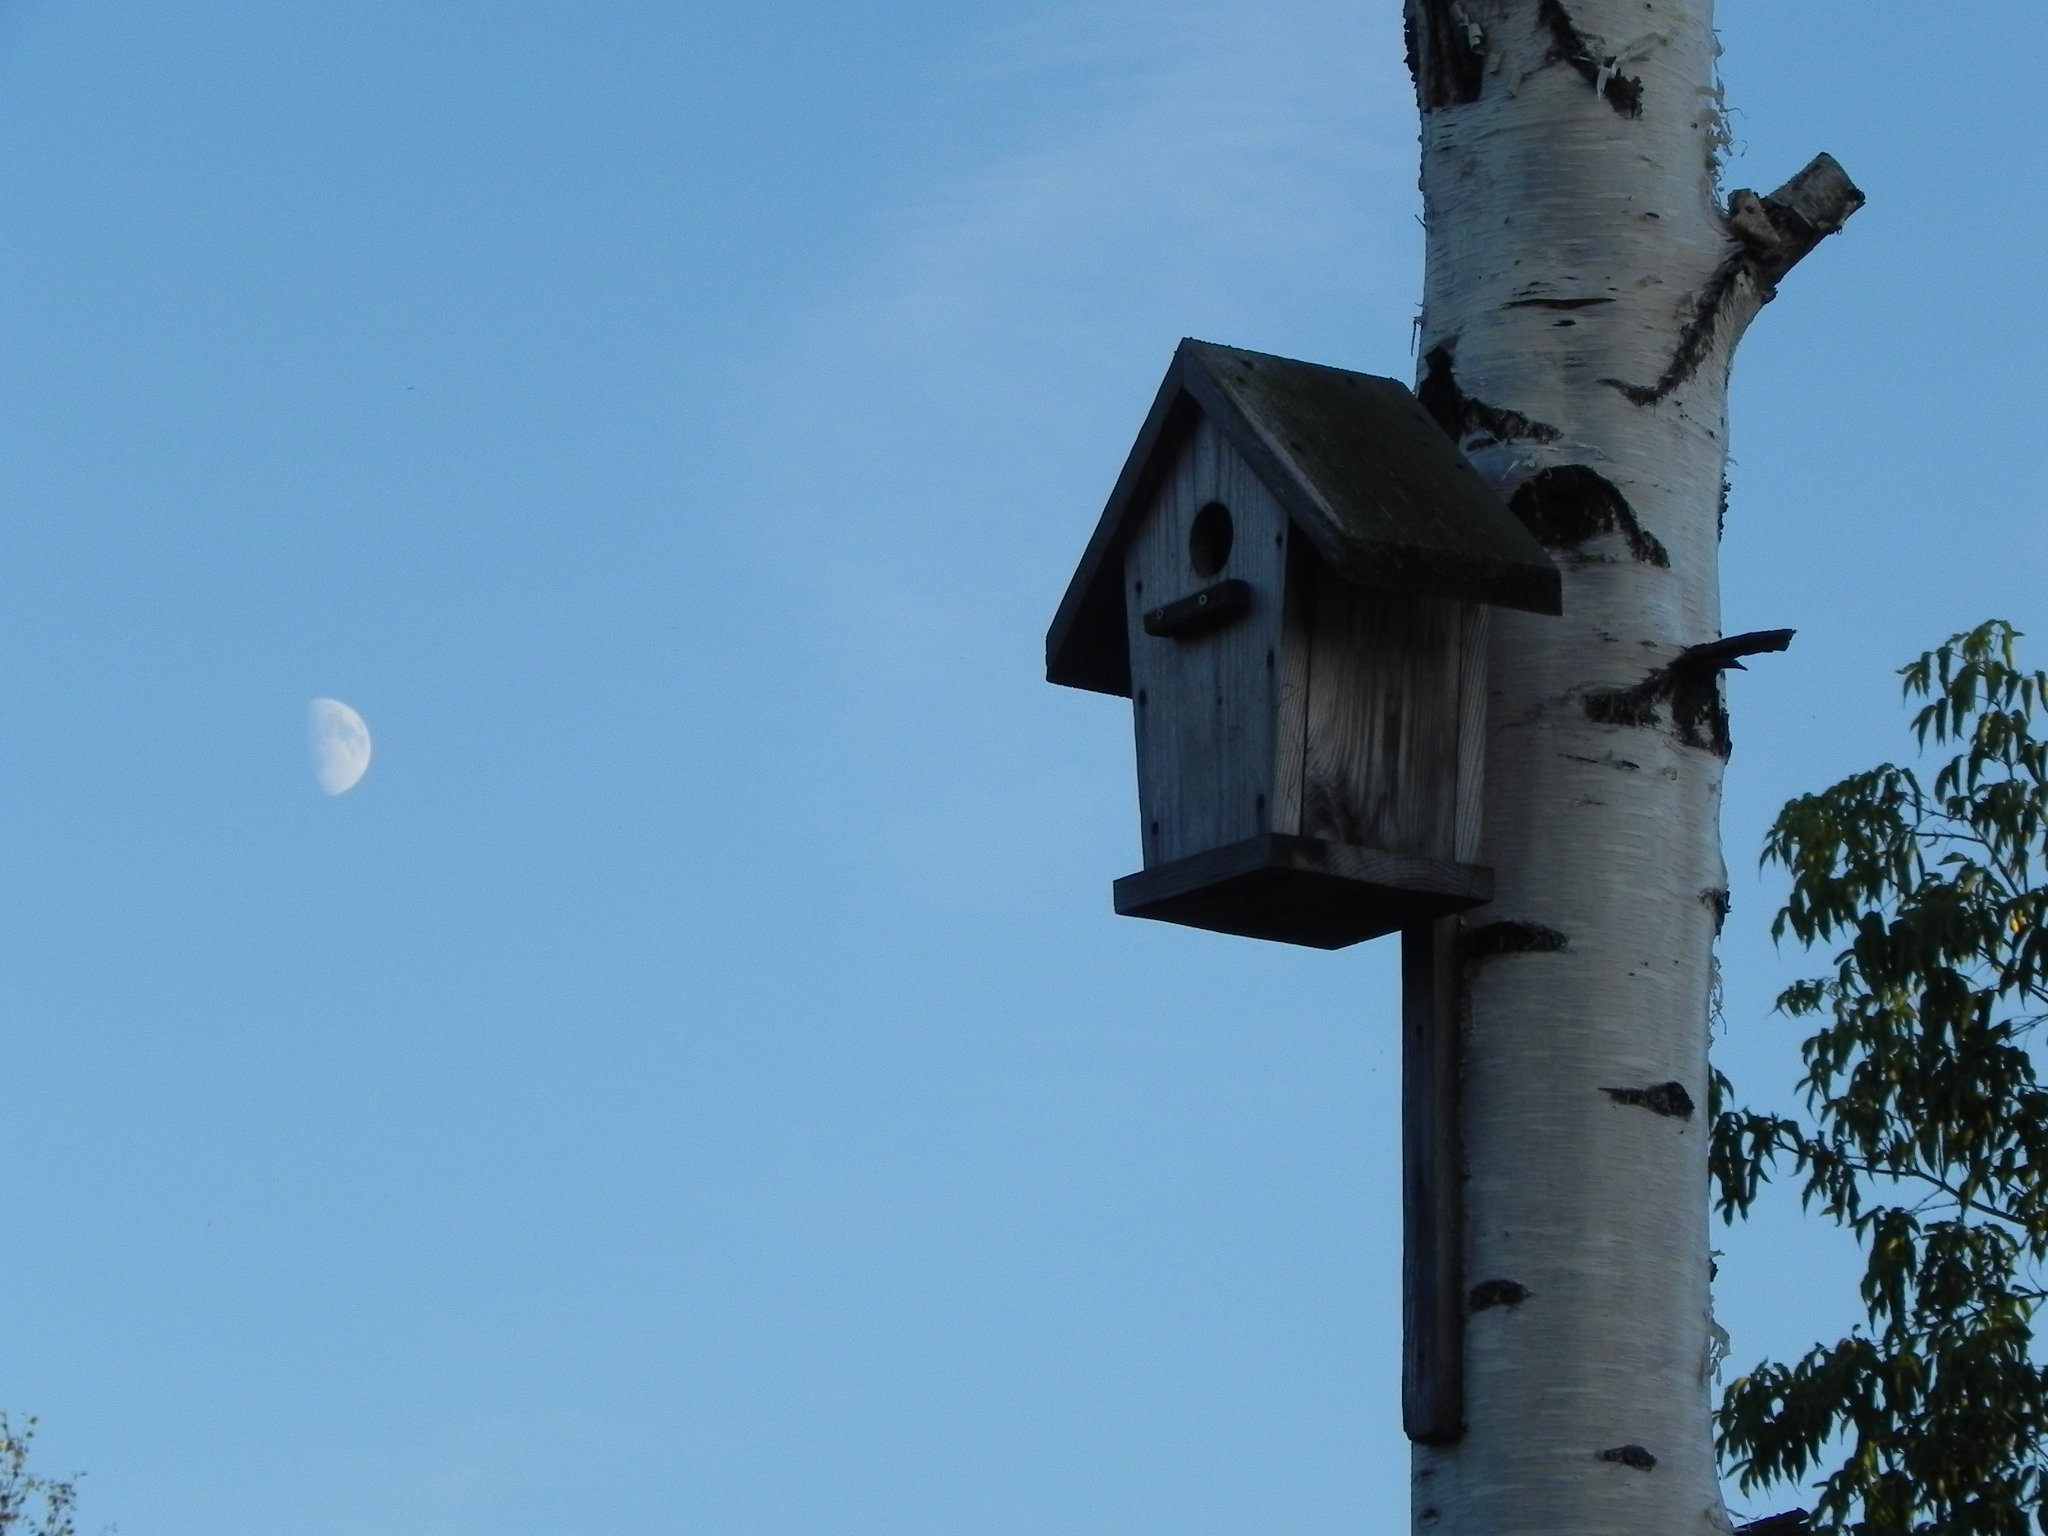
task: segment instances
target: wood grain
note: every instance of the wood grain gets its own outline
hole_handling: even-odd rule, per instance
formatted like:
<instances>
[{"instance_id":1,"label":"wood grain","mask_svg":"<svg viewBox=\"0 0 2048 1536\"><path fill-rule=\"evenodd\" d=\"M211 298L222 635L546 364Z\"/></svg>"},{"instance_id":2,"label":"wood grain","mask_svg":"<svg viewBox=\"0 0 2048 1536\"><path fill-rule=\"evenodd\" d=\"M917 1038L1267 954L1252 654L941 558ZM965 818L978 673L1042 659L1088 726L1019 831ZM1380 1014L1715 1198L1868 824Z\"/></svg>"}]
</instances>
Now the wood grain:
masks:
<instances>
[{"instance_id":1,"label":"wood grain","mask_svg":"<svg viewBox=\"0 0 2048 1536\"><path fill-rule=\"evenodd\" d=\"M1453 918L1405 928L1402 935L1403 1101L1403 1423L1409 1439L1439 1445L1459 1438L1464 1432L1462 1351L1464 1311L1455 946L1457 921Z\"/></svg>"},{"instance_id":2,"label":"wood grain","mask_svg":"<svg viewBox=\"0 0 2048 1536\"><path fill-rule=\"evenodd\" d=\"M1459 630L1456 781L1454 797L1454 835L1450 856L1459 863L1477 863L1480 858L1480 835L1483 818L1483 774L1487 720L1487 656L1490 609L1477 603L1462 605Z\"/></svg>"},{"instance_id":3,"label":"wood grain","mask_svg":"<svg viewBox=\"0 0 2048 1536\"><path fill-rule=\"evenodd\" d=\"M1312 572L1319 557L1289 524L1285 531L1281 554L1282 569L1286 574L1286 592L1275 668L1276 734L1271 829L1280 834L1300 834L1303 779L1305 767L1311 649L1309 637Z\"/></svg>"},{"instance_id":4,"label":"wood grain","mask_svg":"<svg viewBox=\"0 0 2048 1536\"><path fill-rule=\"evenodd\" d=\"M1457 852L1462 606L1453 600L1363 590L1318 565L1311 599L1309 681L1300 828L1302 835L1443 859Z\"/></svg>"},{"instance_id":5,"label":"wood grain","mask_svg":"<svg viewBox=\"0 0 2048 1536\"><path fill-rule=\"evenodd\" d=\"M1148 868L1252 837L1270 826L1276 752L1276 661L1280 643L1287 524L1277 504L1212 424L1203 421L1187 434L1128 549L1125 572L1144 855ZM1248 612L1221 628L1189 635L1146 634L1141 615L1208 587L1215 578L1195 570L1188 542L1195 515L1212 502L1227 507L1236 533L1221 576L1244 581L1252 592Z\"/></svg>"}]
</instances>

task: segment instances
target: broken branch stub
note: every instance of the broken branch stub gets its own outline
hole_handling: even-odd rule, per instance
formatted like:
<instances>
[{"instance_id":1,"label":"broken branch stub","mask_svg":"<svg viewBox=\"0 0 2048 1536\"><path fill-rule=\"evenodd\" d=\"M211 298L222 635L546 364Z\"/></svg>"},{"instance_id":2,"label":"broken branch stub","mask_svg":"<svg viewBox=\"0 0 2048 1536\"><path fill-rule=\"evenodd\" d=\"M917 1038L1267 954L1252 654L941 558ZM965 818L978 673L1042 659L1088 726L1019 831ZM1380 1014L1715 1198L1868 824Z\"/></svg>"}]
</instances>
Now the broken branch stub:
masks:
<instances>
[{"instance_id":1,"label":"broken branch stub","mask_svg":"<svg viewBox=\"0 0 2048 1536\"><path fill-rule=\"evenodd\" d=\"M1838 232L1866 200L1834 157L1822 153L1778 189L1764 197L1744 188L1731 193L1727 215L1730 228L1750 251L1755 274L1767 287L1773 286L1828 235Z\"/></svg>"}]
</instances>

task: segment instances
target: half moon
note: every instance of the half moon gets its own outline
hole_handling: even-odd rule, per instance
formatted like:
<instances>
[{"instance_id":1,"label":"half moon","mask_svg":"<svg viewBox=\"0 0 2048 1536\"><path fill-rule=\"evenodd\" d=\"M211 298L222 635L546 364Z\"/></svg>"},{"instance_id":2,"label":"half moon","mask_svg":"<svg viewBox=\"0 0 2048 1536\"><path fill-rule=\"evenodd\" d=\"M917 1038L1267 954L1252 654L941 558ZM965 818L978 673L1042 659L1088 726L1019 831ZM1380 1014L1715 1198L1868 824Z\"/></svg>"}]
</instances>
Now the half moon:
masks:
<instances>
[{"instance_id":1,"label":"half moon","mask_svg":"<svg viewBox=\"0 0 2048 1536\"><path fill-rule=\"evenodd\" d=\"M371 762L372 746L369 731L362 717L348 705L332 698L315 698L309 705L309 741L316 777L322 789L330 796L341 795L359 783Z\"/></svg>"}]
</instances>

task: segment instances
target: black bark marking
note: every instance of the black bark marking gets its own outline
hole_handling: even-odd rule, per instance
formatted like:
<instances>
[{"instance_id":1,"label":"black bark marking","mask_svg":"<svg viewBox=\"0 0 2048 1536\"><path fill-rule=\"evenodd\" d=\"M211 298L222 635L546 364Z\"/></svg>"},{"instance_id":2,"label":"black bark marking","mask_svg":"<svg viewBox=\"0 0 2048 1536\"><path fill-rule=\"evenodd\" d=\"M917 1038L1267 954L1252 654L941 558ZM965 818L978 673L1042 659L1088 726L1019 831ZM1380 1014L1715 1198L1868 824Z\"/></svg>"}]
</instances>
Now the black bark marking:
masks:
<instances>
[{"instance_id":1,"label":"black bark marking","mask_svg":"<svg viewBox=\"0 0 2048 1536\"><path fill-rule=\"evenodd\" d=\"M1590 720L1620 727L1655 728L1661 723L1660 710L1668 710L1674 735L1683 743L1727 758L1732 748L1717 674L1675 670L1671 667L1657 669L1641 682L1629 688L1596 690L1585 696L1584 707Z\"/></svg>"},{"instance_id":2,"label":"black bark marking","mask_svg":"<svg viewBox=\"0 0 2048 1536\"><path fill-rule=\"evenodd\" d=\"M1519 1283L1507 1280L1487 1280L1473 1287L1468 1298L1468 1311L1475 1313L1497 1307L1516 1307L1532 1294Z\"/></svg>"},{"instance_id":3,"label":"black bark marking","mask_svg":"<svg viewBox=\"0 0 2048 1536\"><path fill-rule=\"evenodd\" d=\"M1561 310L1573 310L1609 304L1616 302L1612 297L1584 297L1568 298L1546 297L1528 297L1509 301L1502 307L1506 309L1537 308Z\"/></svg>"},{"instance_id":4,"label":"black bark marking","mask_svg":"<svg viewBox=\"0 0 2048 1536\"><path fill-rule=\"evenodd\" d=\"M1560 465L1540 471L1516 489L1509 506L1544 547L1576 554L1580 563L1591 563L1598 558L1581 554L1582 546L1602 534L1619 533L1634 560L1667 570L1671 561L1665 547L1642 527L1630 503L1612 483L1585 465Z\"/></svg>"},{"instance_id":5,"label":"black bark marking","mask_svg":"<svg viewBox=\"0 0 2048 1536\"><path fill-rule=\"evenodd\" d=\"M1578 27L1559 0L1542 0L1538 10L1539 24L1548 30L1553 40L1552 60L1567 63L1595 88L1618 114L1633 119L1643 115L1643 84L1640 78L1619 74L1617 55L1603 55Z\"/></svg>"},{"instance_id":6,"label":"black bark marking","mask_svg":"<svg viewBox=\"0 0 2048 1536\"><path fill-rule=\"evenodd\" d=\"M1658 724L1658 704L1670 692L1671 684L1667 669L1659 668L1641 682L1626 689L1611 688L1595 690L1587 695L1584 705L1588 717L1600 723L1628 727L1652 727Z\"/></svg>"},{"instance_id":7,"label":"black bark marking","mask_svg":"<svg viewBox=\"0 0 2048 1536\"><path fill-rule=\"evenodd\" d=\"M1618 1104L1645 1108L1658 1115L1670 1118L1690 1119L1695 1111L1695 1104L1683 1085L1675 1080L1646 1087L1606 1088L1602 1090Z\"/></svg>"},{"instance_id":8,"label":"black bark marking","mask_svg":"<svg viewBox=\"0 0 2048 1536\"><path fill-rule=\"evenodd\" d=\"M1752 269L1746 250L1738 249L1723 260L1693 300L1692 311L1682 329L1674 355L1655 385L1649 387L1608 377L1600 381L1641 407L1661 401L1693 376L1711 348L1722 309L1741 278Z\"/></svg>"},{"instance_id":9,"label":"black bark marking","mask_svg":"<svg viewBox=\"0 0 2048 1536\"><path fill-rule=\"evenodd\" d=\"M1837 161L1823 153L1774 192L1763 197L1746 189L1732 193L1725 217L1734 246L1697 295L1672 360L1654 387L1609 378L1602 381L1638 405L1650 405L1664 398L1693 375L1711 347L1721 311L1740 279L1746 276L1758 285L1765 303L1775 294L1775 284L1828 235L1838 232L1866 200Z\"/></svg>"},{"instance_id":10,"label":"black bark marking","mask_svg":"<svg viewBox=\"0 0 2048 1536\"><path fill-rule=\"evenodd\" d=\"M1732 738L1729 717L1718 673L1686 670L1675 675L1670 701L1673 724L1680 740L1686 744L1702 748L1725 760L1732 755Z\"/></svg>"},{"instance_id":11,"label":"black bark marking","mask_svg":"<svg viewBox=\"0 0 2048 1536\"><path fill-rule=\"evenodd\" d=\"M1469 967L1499 956L1514 954L1566 952L1569 947L1567 936L1559 931L1538 925L1514 921L1498 921L1477 926L1463 931L1459 940L1460 961Z\"/></svg>"},{"instance_id":12,"label":"black bark marking","mask_svg":"<svg viewBox=\"0 0 2048 1536\"><path fill-rule=\"evenodd\" d=\"M1416 389L1417 400L1444 432L1455 440L1462 434L1466 401L1455 379L1451 352L1448 346L1440 345L1431 349L1425 359L1424 374Z\"/></svg>"},{"instance_id":13,"label":"black bark marking","mask_svg":"<svg viewBox=\"0 0 2048 1536\"><path fill-rule=\"evenodd\" d=\"M1481 93L1485 60L1482 33L1455 0L1419 0L1408 11L1404 26L1408 67L1416 86L1421 111L1428 112L1475 102Z\"/></svg>"},{"instance_id":14,"label":"black bark marking","mask_svg":"<svg viewBox=\"0 0 2048 1536\"><path fill-rule=\"evenodd\" d=\"M1494 441L1530 440L1549 443L1563 436L1557 427L1534 421L1518 412L1466 397L1455 378L1451 347L1441 343L1426 354L1423 378L1416 391L1417 399L1450 438L1461 443L1478 431Z\"/></svg>"},{"instance_id":15,"label":"black bark marking","mask_svg":"<svg viewBox=\"0 0 2048 1536\"><path fill-rule=\"evenodd\" d=\"M1700 892L1700 900L1713 911L1715 918L1715 933L1718 938L1723 930L1732 905L1730 892L1726 889L1712 888Z\"/></svg>"},{"instance_id":16,"label":"black bark marking","mask_svg":"<svg viewBox=\"0 0 2048 1536\"><path fill-rule=\"evenodd\" d=\"M1786 649L1794 633L1791 629L1747 633L1689 647L1667 665L1651 672L1643 681L1628 688L1593 690L1583 698L1587 716L1597 722L1627 727L1657 727L1661 712L1668 711L1673 732L1683 744L1706 750L1726 760L1732 750L1728 717L1720 683L1720 672L1729 668L1742 669L1741 656Z\"/></svg>"},{"instance_id":17,"label":"black bark marking","mask_svg":"<svg viewBox=\"0 0 2048 1536\"><path fill-rule=\"evenodd\" d=\"M1597 1452L1598 1459L1619 1463L1637 1470L1646 1471L1653 1469L1657 1464L1657 1458L1642 1445L1628 1444Z\"/></svg>"},{"instance_id":18,"label":"black bark marking","mask_svg":"<svg viewBox=\"0 0 2048 1536\"><path fill-rule=\"evenodd\" d=\"M1724 476L1721 481L1717 509L1717 543L1725 538L1725 527L1732 488L1730 481Z\"/></svg>"}]
</instances>

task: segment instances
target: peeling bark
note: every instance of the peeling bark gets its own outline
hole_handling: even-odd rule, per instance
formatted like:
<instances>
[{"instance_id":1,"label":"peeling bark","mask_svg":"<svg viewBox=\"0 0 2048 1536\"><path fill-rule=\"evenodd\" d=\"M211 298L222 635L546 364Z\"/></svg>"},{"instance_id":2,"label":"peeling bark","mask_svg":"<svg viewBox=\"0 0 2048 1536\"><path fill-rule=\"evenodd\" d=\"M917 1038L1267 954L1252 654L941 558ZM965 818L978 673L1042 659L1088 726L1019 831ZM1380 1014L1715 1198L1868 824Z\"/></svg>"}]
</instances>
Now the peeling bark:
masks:
<instances>
[{"instance_id":1,"label":"peeling bark","mask_svg":"<svg viewBox=\"0 0 2048 1536\"><path fill-rule=\"evenodd\" d=\"M1618 114L1631 119L1643 116L1643 80L1618 73L1619 56L1603 53L1583 34L1559 0L1541 0L1537 18L1554 42L1550 60L1570 64Z\"/></svg>"},{"instance_id":2,"label":"peeling bark","mask_svg":"<svg viewBox=\"0 0 2048 1536\"><path fill-rule=\"evenodd\" d=\"M1717 939L1723 930L1732 905L1730 891L1724 887L1703 890L1700 895L1700 900L1713 912L1715 921L1715 932Z\"/></svg>"},{"instance_id":3,"label":"peeling bark","mask_svg":"<svg viewBox=\"0 0 2048 1536\"><path fill-rule=\"evenodd\" d=\"M1457 0L1423 0L1406 14L1405 29L1408 67L1424 111L1440 110L1476 101L1481 92L1485 59L1483 32Z\"/></svg>"},{"instance_id":4,"label":"peeling bark","mask_svg":"<svg viewBox=\"0 0 2048 1536\"><path fill-rule=\"evenodd\" d=\"M1633 559L1661 568L1669 568L1669 555L1662 543L1643 528L1633 508L1614 484L1586 465L1562 465L1542 470L1518 487L1509 505L1544 547L1562 552L1583 562L1603 558L1586 554L1583 546L1604 534L1619 534Z\"/></svg>"}]
</instances>

